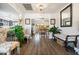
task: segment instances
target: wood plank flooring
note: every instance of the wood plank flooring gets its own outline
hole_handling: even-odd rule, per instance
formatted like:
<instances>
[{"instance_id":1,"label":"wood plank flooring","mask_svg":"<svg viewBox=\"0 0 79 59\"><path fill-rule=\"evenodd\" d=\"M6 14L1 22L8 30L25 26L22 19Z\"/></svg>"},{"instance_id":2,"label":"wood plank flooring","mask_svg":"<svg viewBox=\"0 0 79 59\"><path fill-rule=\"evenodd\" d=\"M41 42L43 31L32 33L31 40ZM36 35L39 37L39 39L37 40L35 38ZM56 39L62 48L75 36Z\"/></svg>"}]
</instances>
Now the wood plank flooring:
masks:
<instances>
[{"instance_id":1,"label":"wood plank flooring","mask_svg":"<svg viewBox=\"0 0 79 59\"><path fill-rule=\"evenodd\" d=\"M48 37L45 38L45 36L41 36L40 41L38 45L35 44L34 39L31 39L31 40L26 43L28 44L24 44L24 45L21 49L21 55L72 55L74 53L68 52L66 51L65 48L56 43L55 41L48 39Z\"/></svg>"}]
</instances>

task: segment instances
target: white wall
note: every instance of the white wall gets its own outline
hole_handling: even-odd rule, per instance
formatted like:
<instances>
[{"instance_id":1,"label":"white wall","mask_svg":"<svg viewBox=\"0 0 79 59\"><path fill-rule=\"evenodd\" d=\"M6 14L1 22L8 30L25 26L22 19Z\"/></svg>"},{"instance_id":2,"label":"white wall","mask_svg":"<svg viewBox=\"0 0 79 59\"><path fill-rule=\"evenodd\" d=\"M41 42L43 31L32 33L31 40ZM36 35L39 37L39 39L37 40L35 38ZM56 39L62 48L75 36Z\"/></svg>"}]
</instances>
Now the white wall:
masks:
<instances>
[{"instance_id":1,"label":"white wall","mask_svg":"<svg viewBox=\"0 0 79 59\"><path fill-rule=\"evenodd\" d=\"M25 18L29 18L33 19L40 18L49 18L47 19L53 18L53 15L55 14L45 13L26 13L25 16Z\"/></svg>"},{"instance_id":2,"label":"white wall","mask_svg":"<svg viewBox=\"0 0 79 59\"><path fill-rule=\"evenodd\" d=\"M72 9L73 7L72 11L72 15L73 13L72 18L72 27L60 27L60 11L55 14L56 22L56 26L58 26L61 30L62 28L62 33L67 34L67 35L70 34L79 34L79 4L75 3L74 2ZM63 6L62 10L64 8Z\"/></svg>"},{"instance_id":3,"label":"white wall","mask_svg":"<svg viewBox=\"0 0 79 59\"><path fill-rule=\"evenodd\" d=\"M25 16L25 18L30 18L31 20L34 19L44 18L49 19L47 20L54 19L55 18L55 14L49 13L26 13Z\"/></svg>"},{"instance_id":4,"label":"white wall","mask_svg":"<svg viewBox=\"0 0 79 59\"><path fill-rule=\"evenodd\" d=\"M42 13L26 13L24 17L25 18L30 18L31 20L36 19L43 18L47 18L48 20L52 18L54 18L54 14ZM28 28L31 32L31 24L29 25L25 25L26 30ZM53 15L53 16L52 17L52 15Z\"/></svg>"}]
</instances>

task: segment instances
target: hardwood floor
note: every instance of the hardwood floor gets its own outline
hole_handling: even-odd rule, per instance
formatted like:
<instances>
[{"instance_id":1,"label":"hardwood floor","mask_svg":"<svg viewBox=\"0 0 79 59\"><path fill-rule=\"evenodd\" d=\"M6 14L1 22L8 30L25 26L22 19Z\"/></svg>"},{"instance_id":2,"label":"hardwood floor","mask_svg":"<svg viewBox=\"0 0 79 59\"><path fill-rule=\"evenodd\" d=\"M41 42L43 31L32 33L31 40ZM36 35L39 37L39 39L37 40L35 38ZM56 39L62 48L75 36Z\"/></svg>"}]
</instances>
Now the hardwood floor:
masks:
<instances>
[{"instance_id":1,"label":"hardwood floor","mask_svg":"<svg viewBox=\"0 0 79 59\"><path fill-rule=\"evenodd\" d=\"M31 39L31 40L26 43L28 44L24 44L24 45L21 49L21 55L72 55L74 53L68 52L66 51L65 48L56 43L56 42L49 39L48 38L47 36L45 39L45 36L41 36L41 37L38 43L36 44L34 39Z\"/></svg>"}]
</instances>

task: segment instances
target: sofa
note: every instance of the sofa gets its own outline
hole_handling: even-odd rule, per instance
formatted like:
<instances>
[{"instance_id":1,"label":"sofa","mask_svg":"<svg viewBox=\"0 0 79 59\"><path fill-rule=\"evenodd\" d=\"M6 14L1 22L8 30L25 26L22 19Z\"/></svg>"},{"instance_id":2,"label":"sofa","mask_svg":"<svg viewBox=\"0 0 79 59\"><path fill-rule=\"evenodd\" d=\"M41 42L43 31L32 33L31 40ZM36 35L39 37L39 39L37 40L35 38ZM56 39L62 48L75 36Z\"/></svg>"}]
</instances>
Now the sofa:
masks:
<instances>
[{"instance_id":1,"label":"sofa","mask_svg":"<svg viewBox=\"0 0 79 59\"><path fill-rule=\"evenodd\" d=\"M6 42L8 41L5 42L0 44L0 54L3 54L10 55L12 50L16 48L17 48L17 53L19 54L20 53L19 42L13 41Z\"/></svg>"},{"instance_id":2,"label":"sofa","mask_svg":"<svg viewBox=\"0 0 79 59\"><path fill-rule=\"evenodd\" d=\"M19 48L20 44L18 41L6 41L7 37L7 33L8 29L6 28L0 28L0 53L1 55L4 54L10 55L12 50L16 48L17 48L18 55L20 52L20 46Z\"/></svg>"}]
</instances>

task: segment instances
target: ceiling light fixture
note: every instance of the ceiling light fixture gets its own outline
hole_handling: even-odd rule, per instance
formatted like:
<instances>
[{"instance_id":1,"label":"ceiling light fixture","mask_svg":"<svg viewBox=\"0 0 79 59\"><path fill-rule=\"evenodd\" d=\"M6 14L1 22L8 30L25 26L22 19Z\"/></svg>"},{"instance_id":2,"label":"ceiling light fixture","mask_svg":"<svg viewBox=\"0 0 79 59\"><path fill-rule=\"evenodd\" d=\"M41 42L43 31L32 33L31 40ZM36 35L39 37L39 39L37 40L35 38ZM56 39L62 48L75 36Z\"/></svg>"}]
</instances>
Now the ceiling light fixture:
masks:
<instances>
[{"instance_id":1,"label":"ceiling light fixture","mask_svg":"<svg viewBox=\"0 0 79 59\"><path fill-rule=\"evenodd\" d=\"M37 4L36 7L37 8L41 11L43 11L47 6L47 4Z\"/></svg>"}]
</instances>

